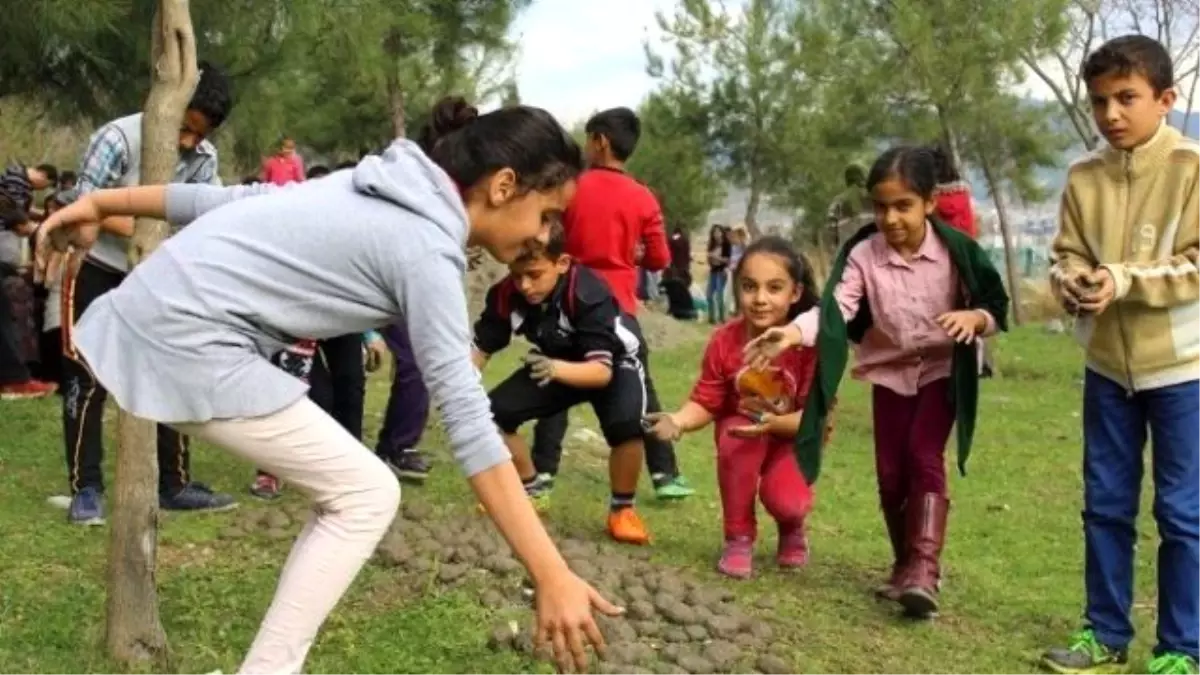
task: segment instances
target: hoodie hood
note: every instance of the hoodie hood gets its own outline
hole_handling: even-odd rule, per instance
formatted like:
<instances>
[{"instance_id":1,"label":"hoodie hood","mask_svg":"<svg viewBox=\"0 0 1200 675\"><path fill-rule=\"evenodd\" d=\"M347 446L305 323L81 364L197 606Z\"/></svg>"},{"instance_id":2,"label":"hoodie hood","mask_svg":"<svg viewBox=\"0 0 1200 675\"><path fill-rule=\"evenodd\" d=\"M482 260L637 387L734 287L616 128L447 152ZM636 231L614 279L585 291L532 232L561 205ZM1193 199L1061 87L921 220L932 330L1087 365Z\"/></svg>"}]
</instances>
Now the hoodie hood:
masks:
<instances>
[{"instance_id":1,"label":"hoodie hood","mask_svg":"<svg viewBox=\"0 0 1200 675\"><path fill-rule=\"evenodd\" d=\"M352 185L359 193L387 201L423 217L437 225L465 248L469 226L465 209L458 187L446 173L424 154L415 142L398 138L380 154L367 156L352 170Z\"/></svg>"}]
</instances>

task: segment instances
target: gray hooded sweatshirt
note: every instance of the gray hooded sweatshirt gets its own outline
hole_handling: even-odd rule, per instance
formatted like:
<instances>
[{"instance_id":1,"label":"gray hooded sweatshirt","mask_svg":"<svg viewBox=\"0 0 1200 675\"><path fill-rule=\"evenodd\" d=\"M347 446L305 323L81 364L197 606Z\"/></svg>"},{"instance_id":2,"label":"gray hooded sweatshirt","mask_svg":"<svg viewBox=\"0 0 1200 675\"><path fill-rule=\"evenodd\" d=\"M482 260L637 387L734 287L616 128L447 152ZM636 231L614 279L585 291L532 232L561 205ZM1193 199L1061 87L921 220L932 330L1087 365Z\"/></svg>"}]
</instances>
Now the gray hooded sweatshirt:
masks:
<instances>
[{"instance_id":1,"label":"gray hooded sweatshirt","mask_svg":"<svg viewBox=\"0 0 1200 675\"><path fill-rule=\"evenodd\" d=\"M420 371L442 417L457 459L469 476L511 458L492 421L489 400L470 361L471 340L463 282L468 223L460 195L453 181L410 141L397 141L380 157L366 157L357 167L299 184L224 187L170 184L165 195L168 221L184 228L130 273L119 287L95 300L82 317L75 333L75 344L100 382L124 409L142 418L166 423L259 417L278 412L306 395L307 385L272 365L267 358L300 338L322 339L380 328L399 318L407 326Z\"/></svg>"}]
</instances>

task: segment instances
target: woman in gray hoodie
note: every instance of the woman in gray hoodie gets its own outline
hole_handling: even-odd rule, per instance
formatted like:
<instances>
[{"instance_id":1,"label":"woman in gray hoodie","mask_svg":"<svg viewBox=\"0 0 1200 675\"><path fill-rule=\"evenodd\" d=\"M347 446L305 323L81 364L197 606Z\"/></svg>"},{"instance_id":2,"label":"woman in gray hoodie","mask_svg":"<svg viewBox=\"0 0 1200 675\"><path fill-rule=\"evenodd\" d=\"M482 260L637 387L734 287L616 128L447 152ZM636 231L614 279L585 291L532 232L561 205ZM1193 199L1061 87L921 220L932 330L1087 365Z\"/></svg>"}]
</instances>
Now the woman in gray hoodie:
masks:
<instances>
[{"instance_id":1,"label":"woman in gray hoodie","mask_svg":"<svg viewBox=\"0 0 1200 675\"><path fill-rule=\"evenodd\" d=\"M268 357L300 338L320 339L381 328L398 319L407 326L420 371L442 416L455 456L484 506L530 573L537 588L538 638L552 644L561 669L587 667L586 644L604 645L591 611L621 612L570 571L530 505L491 417L488 398L470 361L471 340L463 282L466 245L478 245L505 264L543 233L543 220L566 207L582 164L579 148L546 111L521 105L480 115L459 98L439 103L419 145L398 139L380 156L367 156L356 167L300 184L223 187L177 184L97 191L56 213L43 228L42 240L86 247L105 217L117 214L164 218L183 229L133 270L121 285L91 305L76 328L76 348L124 410L218 445L310 494L317 504L283 568L276 595L240 671L299 673L317 631L386 531L400 502L400 487L379 458L305 397L306 385L270 364Z\"/></svg>"}]
</instances>

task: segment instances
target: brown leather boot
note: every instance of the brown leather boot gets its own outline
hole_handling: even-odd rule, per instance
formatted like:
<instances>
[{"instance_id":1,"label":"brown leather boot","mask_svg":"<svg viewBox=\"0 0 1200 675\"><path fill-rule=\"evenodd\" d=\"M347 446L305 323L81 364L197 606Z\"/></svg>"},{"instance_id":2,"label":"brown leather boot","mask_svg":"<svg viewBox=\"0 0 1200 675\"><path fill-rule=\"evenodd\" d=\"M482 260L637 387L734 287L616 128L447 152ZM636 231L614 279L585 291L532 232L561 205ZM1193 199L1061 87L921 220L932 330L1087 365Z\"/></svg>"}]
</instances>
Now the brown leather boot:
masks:
<instances>
[{"instance_id":1,"label":"brown leather boot","mask_svg":"<svg viewBox=\"0 0 1200 675\"><path fill-rule=\"evenodd\" d=\"M936 613L939 606L938 599L940 575L940 556L943 548L949 504L949 500L939 494L925 494L915 501L910 500L908 504L907 536L909 556L909 562L899 585L901 590L899 601L911 615L927 617Z\"/></svg>"},{"instance_id":2,"label":"brown leather boot","mask_svg":"<svg viewBox=\"0 0 1200 675\"><path fill-rule=\"evenodd\" d=\"M899 508L884 509L883 514L887 530L894 554L892 569L888 580L876 587L875 592L876 597L892 601L898 601L901 591L899 586L907 558L905 510L903 506Z\"/></svg>"}]
</instances>

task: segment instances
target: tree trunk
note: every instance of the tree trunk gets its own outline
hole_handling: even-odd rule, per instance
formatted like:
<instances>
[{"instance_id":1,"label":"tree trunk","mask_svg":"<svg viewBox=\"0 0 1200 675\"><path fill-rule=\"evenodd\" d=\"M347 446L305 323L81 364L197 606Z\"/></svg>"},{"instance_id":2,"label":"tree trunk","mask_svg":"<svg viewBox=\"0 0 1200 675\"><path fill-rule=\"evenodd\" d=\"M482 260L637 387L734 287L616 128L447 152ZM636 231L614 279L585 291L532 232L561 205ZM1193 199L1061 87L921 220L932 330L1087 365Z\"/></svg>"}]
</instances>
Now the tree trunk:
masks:
<instances>
[{"instance_id":1,"label":"tree trunk","mask_svg":"<svg viewBox=\"0 0 1200 675\"><path fill-rule=\"evenodd\" d=\"M156 565L158 510L158 474L155 424L121 411L118 417L118 447L112 504L107 593L107 645L112 658L126 667L150 662L162 670L168 665L169 649L159 612L156 585ZM165 184L172 179L178 159L178 132L184 111L198 80L195 45L188 0L159 0L152 29L152 82L143 117L140 181L144 184ZM129 246L129 259L133 266L152 253L170 231L164 221L138 218Z\"/></svg>"},{"instance_id":2,"label":"tree trunk","mask_svg":"<svg viewBox=\"0 0 1200 675\"><path fill-rule=\"evenodd\" d=\"M749 187L749 195L744 216L744 223L752 239L759 238L760 232L757 222L757 215L761 199L761 191L756 180L752 180Z\"/></svg>"},{"instance_id":3,"label":"tree trunk","mask_svg":"<svg viewBox=\"0 0 1200 675\"><path fill-rule=\"evenodd\" d=\"M1006 273L1012 307L1012 323L1018 326L1022 324L1022 307L1020 297L1020 277L1017 271L1017 263L1012 240L1006 208L1000 186L997 181L990 162L985 158L981 158L980 165L997 211L997 219L1003 242L1004 249Z\"/></svg>"},{"instance_id":4,"label":"tree trunk","mask_svg":"<svg viewBox=\"0 0 1200 675\"><path fill-rule=\"evenodd\" d=\"M943 147L950 156L952 162L955 169L961 174L963 170L963 164L960 150L957 138L950 123L948 116L943 107L939 105L936 109L941 130Z\"/></svg>"},{"instance_id":5,"label":"tree trunk","mask_svg":"<svg viewBox=\"0 0 1200 675\"><path fill-rule=\"evenodd\" d=\"M406 134L406 116L404 91L399 81L398 73L394 72L396 68L395 64L391 64L387 79L387 90L389 111L395 138L404 138Z\"/></svg>"}]
</instances>

